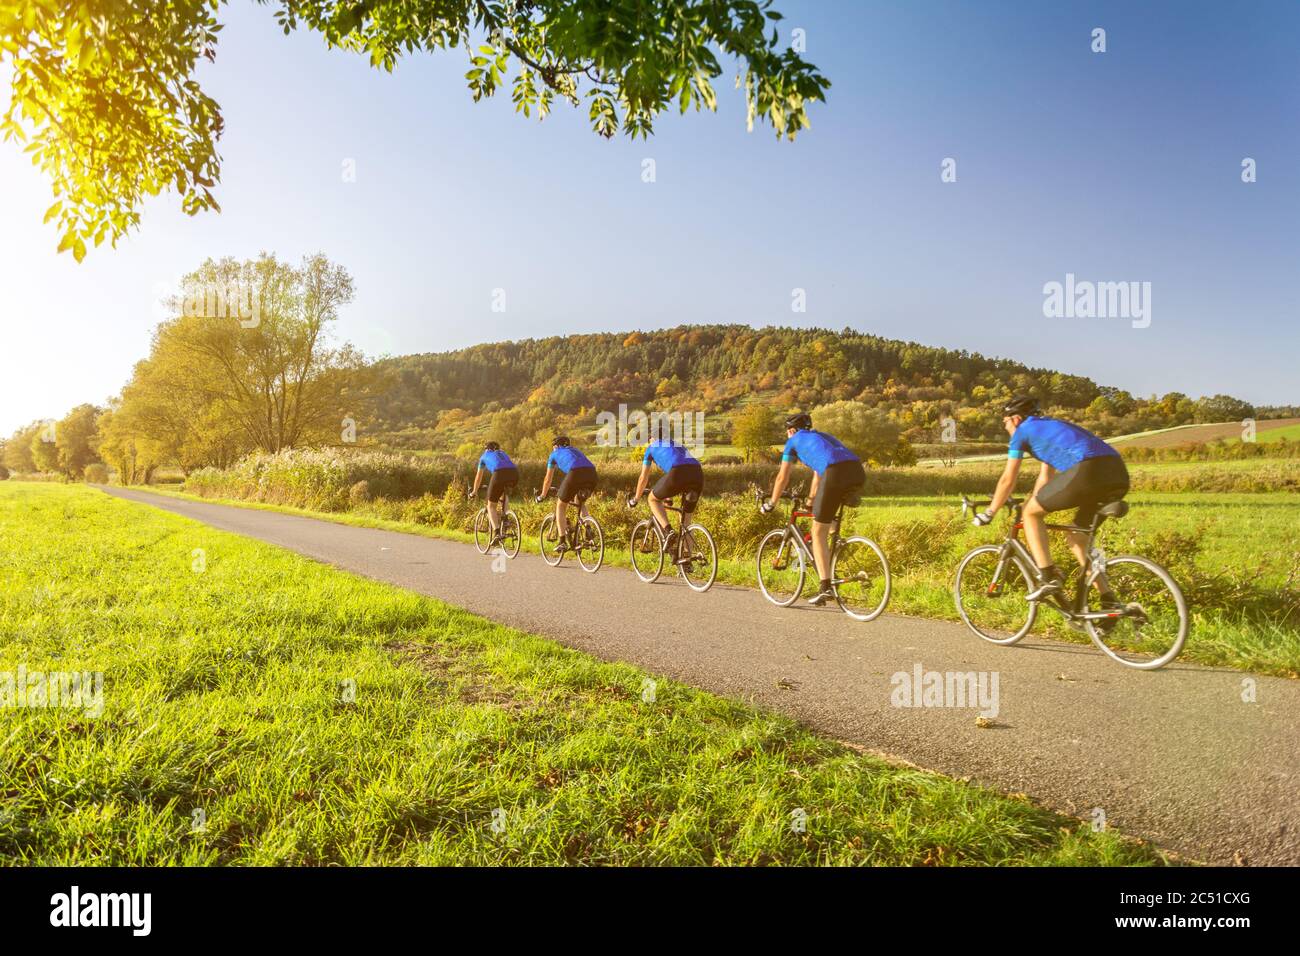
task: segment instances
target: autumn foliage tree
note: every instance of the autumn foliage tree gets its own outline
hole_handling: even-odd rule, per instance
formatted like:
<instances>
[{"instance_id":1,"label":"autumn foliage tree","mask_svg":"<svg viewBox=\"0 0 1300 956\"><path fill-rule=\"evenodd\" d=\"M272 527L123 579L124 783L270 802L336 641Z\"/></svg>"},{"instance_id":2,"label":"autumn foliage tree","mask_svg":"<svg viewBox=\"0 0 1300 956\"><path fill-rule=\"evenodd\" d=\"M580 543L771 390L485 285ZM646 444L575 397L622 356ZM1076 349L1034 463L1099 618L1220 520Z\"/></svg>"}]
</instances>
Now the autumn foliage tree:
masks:
<instances>
[{"instance_id":1,"label":"autumn foliage tree","mask_svg":"<svg viewBox=\"0 0 1300 956\"><path fill-rule=\"evenodd\" d=\"M347 271L321 255L308 256L296 267L266 253L254 260L209 260L183 280L181 292L170 304L179 314L156 327L149 356L136 365L132 377L100 423L99 445L120 473L143 481L160 464L176 464L187 472L206 465L225 467L252 450L275 452L291 446L339 442L345 417L361 416L369 401L368 388L377 375L352 346L333 344L331 330L340 306L352 300L353 282Z\"/></svg>"}]
</instances>

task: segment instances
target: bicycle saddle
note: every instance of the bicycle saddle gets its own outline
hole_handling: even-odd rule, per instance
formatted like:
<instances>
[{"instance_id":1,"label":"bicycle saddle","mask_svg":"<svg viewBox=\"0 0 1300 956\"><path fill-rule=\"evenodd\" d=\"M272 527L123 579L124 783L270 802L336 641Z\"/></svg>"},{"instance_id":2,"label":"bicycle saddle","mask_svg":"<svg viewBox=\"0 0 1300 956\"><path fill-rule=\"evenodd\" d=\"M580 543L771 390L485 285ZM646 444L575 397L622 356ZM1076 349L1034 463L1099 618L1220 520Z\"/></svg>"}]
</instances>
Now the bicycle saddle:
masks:
<instances>
[{"instance_id":1,"label":"bicycle saddle","mask_svg":"<svg viewBox=\"0 0 1300 956\"><path fill-rule=\"evenodd\" d=\"M1097 513L1102 516L1114 518L1120 518L1124 516L1128 513L1130 506L1125 500L1118 500L1106 504L1099 509Z\"/></svg>"}]
</instances>

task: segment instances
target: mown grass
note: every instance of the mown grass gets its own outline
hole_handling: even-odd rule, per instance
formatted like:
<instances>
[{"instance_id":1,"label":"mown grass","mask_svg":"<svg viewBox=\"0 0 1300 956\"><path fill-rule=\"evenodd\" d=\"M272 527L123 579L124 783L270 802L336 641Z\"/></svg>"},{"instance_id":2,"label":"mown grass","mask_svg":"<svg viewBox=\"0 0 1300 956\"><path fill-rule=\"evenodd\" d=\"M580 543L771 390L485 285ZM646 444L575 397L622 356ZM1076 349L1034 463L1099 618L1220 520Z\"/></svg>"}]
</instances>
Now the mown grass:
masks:
<instances>
[{"instance_id":1,"label":"mown grass","mask_svg":"<svg viewBox=\"0 0 1300 956\"><path fill-rule=\"evenodd\" d=\"M1290 677L1300 676L1300 496L1293 493L1137 493L1128 496L1134 507L1127 519L1105 525L1099 543L1110 554L1133 553L1149 556L1167 566L1184 590L1192 615L1192 630L1180 659ZM943 496L907 497L869 497L847 517L847 531L867 533L883 546L895 575L891 612L959 621L951 594L952 576L962 554L978 544L1000 540L1005 526L974 530L960 515L956 498ZM418 533L464 541L472 539L466 530L480 502L465 503L461 487L453 485L444 496L402 501L361 502L349 513L321 513L284 506L210 497L201 500L310 515L344 523ZM759 515L751 494L705 497L698 518L712 533L719 550L719 582L756 587L754 555L759 538L784 518ZM593 499L590 506L605 530L608 565L631 567L626 546L630 524L645 514L645 507L629 512L618 498L607 494ZM537 553L536 532L551 506L517 499L511 505L520 516L527 552ZM1070 630L1055 613L1040 614L1037 632L1075 643L1088 639ZM1069 569L1073 560L1057 540L1059 565ZM972 479L967 486L974 493L991 486Z\"/></svg>"},{"instance_id":2,"label":"mown grass","mask_svg":"<svg viewBox=\"0 0 1300 956\"><path fill-rule=\"evenodd\" d=\"M105 677L103 714L48 708L0 709L0 862L50 865L265 864L1155 864L1164 860L1152 847L978 787L860 754L773 715L620 665L610 664L411 593L327 568L285 551L82 487L7 483L0 486L0 671L101 671ZM806 830L793 826L797 810L806 814Z\"/></svg>"}]
</instances>

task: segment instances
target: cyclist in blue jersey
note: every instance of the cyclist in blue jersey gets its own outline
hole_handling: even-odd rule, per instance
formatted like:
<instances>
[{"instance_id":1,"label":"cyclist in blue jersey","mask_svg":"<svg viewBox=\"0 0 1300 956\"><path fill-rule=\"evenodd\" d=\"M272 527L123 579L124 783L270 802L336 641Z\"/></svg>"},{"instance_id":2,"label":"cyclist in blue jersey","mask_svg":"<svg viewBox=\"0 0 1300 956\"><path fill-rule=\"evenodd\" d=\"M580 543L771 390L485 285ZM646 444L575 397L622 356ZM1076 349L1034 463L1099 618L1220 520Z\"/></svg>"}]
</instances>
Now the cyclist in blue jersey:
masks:
<instances>
[{"instance_id":1,"label":"cyclist in blue jersey","mask_svg":"<svg viewBox=\"0 0 1300 956\"><path fill-rule=\"evenodd\" d=\"M487 488L487 510L491 533L489 548L500 543L501 500L518 482L518 472L514 463L496 441L488 441L478 462L473 485L467 497L472 500L477 494L485 474L490 475Z\"/></svg>"},{"instance_id":2,"label":"cyclist in blue jersey","mask_svg":"<svg viewBox=\"0 0 1300 956\"><path fill-rule=\"evenodd\" d=\"M856 501L865 484L866 476L860 459L832 435L813 430L811 416L806 413L798 413L786 419L787 442L783 450L782 463L775 480L770 500L762 504L764 514L774 509L787 485L795 462L801 462L814 472L808 495L813 513L813 533L812 548L820 585L817 593L807 602L817 607L835 598L830 577L829 536L841 504Z\"/></svg>"},{"instance_id":3,"label":"cyclist in blue jersey","mask_svg":"<svg viewBox=\"0 0 1300 956\"><path fill-rule=\"evenodd\" d=\"M1037 399L1019 395L1005 405L1003 423L1010 436L1007 463L987 510L975 516L975 525L987 525L1013 492L1022 462L1027 452L1042 463L1031 499L1025 505L1022 513L1027 545L1036 562L1040 579L1037 587L1026 596L1032 602L1063 593L1064 576L1051 557L1045 515L1051 512L1077 507L1073 524L1089 528L1100 506L1124 498L1130 487L1128 472L1119 452L1089 431L1071 423L1042 415ZM1087 534L1067 532L1068 544L1081 566L1087 566ZM1103 605L1116 602L1104 575L1097 580Z\"/></svg>"},{"instance_id":4,"label":"cyclist in blue jersey","mask_svg":"<svg viewBox=\"0 0 1300 956\"><path fill-rule=\"evenodd\" d=\"M579 520L588 514L586 501L597 485L597 473L594 464L580 451L572 446L570 438L566 436L554 436L552 444L552 452L547 462L547 469L540 492L535 500L539 503L548 495L555 472L557 468L564 476L558 487L555 511L556 526L560 535L556 553L562 553L568 548L567 505L576 501L579 507Z\"/></svg>"},{"instance_id":5,"label":"cyclist in blue jersey","mask_svg":"<svg viewBox=\"0 0 1300 956\"><path fill-rule=\"evenodd\" d=\"M689 454L685 447L670 440L657 439L648 443L643 460L643 466L634 495L628 499L628 507L634 508L648 484L652 465L657 465L664 473L649 494L649 506L658 526L665 551L674 545L676 532L672 531L663 501L681 495L683 517L694 512L703 488L703 473L701 463ZM690 560L688 556L680 560Z\"/></svg>"}]
</instances>

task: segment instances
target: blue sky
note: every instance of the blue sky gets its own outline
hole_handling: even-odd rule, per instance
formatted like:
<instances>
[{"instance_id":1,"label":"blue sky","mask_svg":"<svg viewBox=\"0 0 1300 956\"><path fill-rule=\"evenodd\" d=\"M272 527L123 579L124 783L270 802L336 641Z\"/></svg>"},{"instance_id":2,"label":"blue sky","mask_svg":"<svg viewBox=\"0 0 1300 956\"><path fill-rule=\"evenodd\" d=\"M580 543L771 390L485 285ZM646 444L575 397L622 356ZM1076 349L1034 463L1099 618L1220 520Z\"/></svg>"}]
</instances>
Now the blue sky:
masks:
<instances>
[{"instance_id":1,"label":"blue sky","mask_svg":"<svg viewBox=\"0 0 1300 956\"><path fill-rule=\"evenodd\" d=\"M445 350L483 341L702 322L843 326L1084 374L1139 394L1227 392L1260 403L1300 402L1295 370L1300 348L1300 73L1294 66L1300 7L1293 3L884 3L778 0L784 31L806 30L807 54L834 84L797 143L778 142L765 127L746 134L742 99L729 73L719 79L719 112L662 117L651 141L604 141L590 133L584 114L561 106L542 124L514 115L508 97L474 105L464 87L464 51L408 58L390 75L304 31L284 38L267 8L242 0L228 7L217 61L201 77L226 114L221 214L186 218L169 195L148 204L141 229L115 249L96 250L80 265L54 253L56 233L40 223L50 190L11 144L0 144L0 257L4 334L0 348L0 433L115 393L147 350L161 291L208 256L252 256L264 248L292 260L319 249L354 273L358 293L337 331L372 355ZM1069 273L1086 280L1151 282L1152 322L1140 330L1124 319L1044 318L1042 286ZM1092 28L1107 30L1107 53L1090 52ZM1242 158L1257 160L1258 182L1241 183ZM957 183L939 181L944 158L957 162ZM794 288L806 289L807 312L790 311ZM506 312L491 311L496 288L506 291ZM641 181L646 158L655 160L656 182ZM356 182L343 182L342 165L356 163Z\"/></svg>"}]
</instances>

